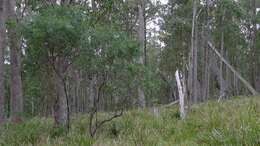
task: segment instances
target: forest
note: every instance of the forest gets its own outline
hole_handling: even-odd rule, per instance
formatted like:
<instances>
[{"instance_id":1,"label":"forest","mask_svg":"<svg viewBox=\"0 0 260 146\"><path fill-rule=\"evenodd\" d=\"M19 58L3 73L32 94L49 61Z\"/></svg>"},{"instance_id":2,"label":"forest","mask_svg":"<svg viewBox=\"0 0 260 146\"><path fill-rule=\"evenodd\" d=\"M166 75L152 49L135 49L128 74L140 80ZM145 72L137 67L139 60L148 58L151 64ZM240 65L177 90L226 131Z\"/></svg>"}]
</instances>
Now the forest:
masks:
<instances>
[{"instance_id":1,"label":"forest","mask_svg":"<svg viewBox=\"0 0 260 146\"><path fill-rule=\"evenodd\" d=\"M260 0L0 0L0 146L169 146L173 145L182 146L220 145L249 146L255 146L260 145L260 13Z\"/></svg>"}]
</instances>

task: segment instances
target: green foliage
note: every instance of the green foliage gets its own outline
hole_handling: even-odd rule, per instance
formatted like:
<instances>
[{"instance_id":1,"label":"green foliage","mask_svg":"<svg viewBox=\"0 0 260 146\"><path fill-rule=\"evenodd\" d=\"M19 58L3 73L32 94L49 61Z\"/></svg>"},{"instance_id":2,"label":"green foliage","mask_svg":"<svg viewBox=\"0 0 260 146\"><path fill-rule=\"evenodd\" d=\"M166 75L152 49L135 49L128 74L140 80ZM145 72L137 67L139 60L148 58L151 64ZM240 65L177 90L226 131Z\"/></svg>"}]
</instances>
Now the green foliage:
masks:
<instances>
[{"instance_id":1,"label":"green foliage","mask_svg":"<svg viewBox=\"0 0 260 146\"><path fill-rule=\"evenodd\" d=\"M124 33L119 31L112 27L100 26L98 25L94 28L90 28L88 33L83 36L84 40L82 42L81 47L81 52L76 62L80 67L90 72L103 72L107 70L112 70L116 69L120 70L120 68L125 67L127 64L132 62L134 58L136 58L139 54L138 47L137 43L133 40L129 39Z\"/></svg>"},{"instance_id":2,"label":"green foliage","mask_svg":"<svg viewBox=\"0 0 260 146\"><path fill-rule=\"evenodd\" d=\"M174 75L174 72L178 69L182 69L187 62L188 54L190 47L191 26L192 14L191 10L192 8L192 1L188 0L185 1L178 1L174 2L170 5L168 5L168 9L169 9L163 16L165 22L161 24L161 27L164 32L161 36L160 35L161 39L165 44L165 46L161 54L160 69L165 72L169 74Z\"/></svg>"},{"instance_id":3,"label":"green foliage","mask_svg":"<svg viewBox=\"0 0 260 146\"><path fill-rule=\"evenodd\" d=\"M25 92L29 100L37 98L40 99L48 95L48 85L40 80L42 76L49 78L49 73L52 68L53 63L57 58L72 64L76 68L83 71L90 76L95 75L99 77L106 75L105 86L102 90L107 97L119 97L123 100L127 94L128 90L133 89L139 84L143 84L146 88L147 92L154 91L156 83L151 84L152 72L137 63L137 59L140 55L138 43L134 40L129 38L126 33L122 32L116 24L108 24L104 25L104 22L99 22L94 26L89 25L93 16L87 9L77 6L62 7L60 6L55 6L53 7L39 9L39 13L31 16L24 23L22 31L28 46L26 50L26 55L24 60L25 68L24 66L26 79L24 83L26 87ZM140 74L146 77L144 83L140 82ZM32 78L39 79L35 81L31 81ZM30 109L30 104L28 106Z\"/></svg>"},{"instance_id":4,"label":"green foliage","mask_svg":"<svg viewBox=\"0 0 260 146\"><path fill-rule=\"evenodd\" d=\"M82 36L84 36L88 29L88 17L86 14L87 10L80 7L62 7L58 6L53 8L53 7L41 9L38 14L34 15L27 21L25 23L23 31L24 36L28 43L28 48L27 53L29 61L28 62L40 64L47 61L46 59L52 55L60 57L73 57L74 53L73 54L74 49L81 47Z\"/></svg>"}]
</instances>

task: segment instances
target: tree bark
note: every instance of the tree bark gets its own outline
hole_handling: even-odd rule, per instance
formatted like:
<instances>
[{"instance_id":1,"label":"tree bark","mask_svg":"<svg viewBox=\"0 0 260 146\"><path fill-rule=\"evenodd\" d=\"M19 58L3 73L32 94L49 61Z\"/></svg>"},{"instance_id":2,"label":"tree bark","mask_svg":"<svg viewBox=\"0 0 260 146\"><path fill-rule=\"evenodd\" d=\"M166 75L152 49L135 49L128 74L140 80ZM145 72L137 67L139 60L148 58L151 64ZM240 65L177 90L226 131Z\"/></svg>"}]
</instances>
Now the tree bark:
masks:
<instances>
[{"instance_id":1,"label":"tree bark","mask_svg":"<svg viewBox=\"0 0 260 146\"><path fill-rule=\"evenodd\" d=\"M55 93L56 99L54 107L54 114L55 124L56 126L69 129L69 114L67 96L64 78L63 73L63 67L61 62L59 60L57 64L55 64L55 69L53 73L53 79L55 87L56 95Z\"/></svg>"},{"instance_id":2,"label":"tree bark","mask_svg":"<svg viewBox=\"0 0 260 146\"><path fill-rule=\"evenodd\" d=\"M145 34L146 36L145 31L145 17L144 19L145 15L144 12L145 8L145 4L144 0L139 0L138 5L138 15L139 23L138 32L138 36L140 45L141 53L142 51L142 56L140 58L140 63L144 65L145 61ZM143 108L145 107L146 103L145 98L145 94L142 87L138 87L138 102L140 107Z\"/></svg>"},{"instance_id":3,"label":"tree bark","mask_svg":"<svg viewBox=\"0 0 260 146\"><path fill-rule=\"evenodd\" d=\"M227 97L228 93L228 87L226 81L225 81L217 63L217 59L214 55L213 53L210 57L210 68L212 73L218 84L219 90L219 99L221 99L225 97Z\"/></svg>"},{"instance_id":4,"label":"tree bark","mask_svg":"<svg viewBox=\"0 0 260 146\"><path fill-rule=\"evenodd\" d=\"M15 8L16 6L16 1L14 0L8 0L7 4L8 14L8 20L10 23L9 29L8 30L9 34L10 46L10 52L11 72L11 115L12 121L17 122L21 121L21 115L23 112L23 99L22 86L21 73L21 69L20 48L20 37L18 33L17 32L17 21Z\"/></svg>"},{"instance_id":5,"label":"tree bark","mask_svg":"<svg viewBox=\"0 0 260 146\"><path fill-rule=\"evenodd\" d=\"M198 90L197 86L198 82L197 75L197 26L196 22L197 10L197 0L193 0L193 14L192 25L191 42L191 48L189 64L189 76L188 80L189 92L189 96L190 102L193 101L191 102L197 103L198 101L198 95L197 97Z\"/></svg>"},{"instance_id":6,"label":"tree bark","mask_svg":"<svg viewBox=\"0 0 260 146\"><path fill-rule=\"evenodd\" d=\"M206 0L206 8L204 20L205 22L204 35L205 37L203 38L204 44L203 42L204 46L204 65L203 82L203 90L202 97L203 95L203 100L206 100L208 98L209 94L209 78L210 80L209 74L210 76L209 71L209 49L207 43L210 32L209 15L209 0Z\"/></svg>"},{"instance_id":7,"label":"tree bark","mask_svg":"<svg viewBox=\"0 0 260 146\"><path fill-rule=\"evenodd\" d=\"M5 12L6 4L5 6L6 0L0 0L0 125L5 119L5 109L4 111L5 100L4 79L4 50L6 46L5 41L6 35L5 18L6 13Z\"/></svg>"},{"instance_id":8,"label":"tree bark","mask_svg":"<svg viewBox=\"0 0 260 146\"><path fill-rule=\"evenodd\" d=\"M96 10L96 4L95 0L91 0L91 6L94 11Z\"/></svg>"},{"instance_id":9,"label":"tree bark","mask_svg":"<svg viewBox=\"0 0 260 146\"><path fill-rule=\"evenodd\" d=\"M178 70L175 72L175 75L178 89L179 97L179 103L180 107L179 108L181 119L184 119L186 115L185 110L185 100L184 102L185 96L185 88L184 90L185 86L184 88L185 85L183 83L180 75L181 75Z\"/></svg>"},{"instance_id":10,"label":"tree bark","mask_svg":"<svg viewBox=\"0 0 260 146\"><path fill-rule=\"evenodd\" d=\"M88 98L89 100L88 99L89 103L89 108L91 111L94 107L96 96L96 94L97 90L96 92L97 88L96 90L97 86L97 75L95 74L93 74L91 79L90 82L88 95L89 94Z\"/></svg>"},{"instance_id":11,"label":"tree bark","mask_svg":"<svg viewBox=\"0 0 260 146\"><path fill-rule=\"evenodd\" d=\"M260 84L260 66L259 56L259 52L256 47L256 39L257 27L256 16L257 12L256 7L256 0L252 0L251 3L252 15L251 13L252 21L252 27L253 25L251 32L251 38L250 43L251 41L252 58L252 62L253 72L252 70L253 76L253 82L254 86L258 92L259 90L260 92L260 88L256 88L260 86L259 84Z\"/></svg>"},{"instance_id":12,"label":"tree bark","mask_svg":"<svg viewBox=\"0 0 260 146\"><path fill-rule=\"evenodd\" d=\"M223 72L223 63L224 62L220 61L220 75L222 79L219 81L221 81L220 86L220 93L218 94L223 95L224 95L223 90L228 87L228 83L227 82L223 83L224 79ZM222 31L221 36L221 56L224 56L224 34ZM222 97L221 95L220 97Z\"/></svg>"}]
</instances>

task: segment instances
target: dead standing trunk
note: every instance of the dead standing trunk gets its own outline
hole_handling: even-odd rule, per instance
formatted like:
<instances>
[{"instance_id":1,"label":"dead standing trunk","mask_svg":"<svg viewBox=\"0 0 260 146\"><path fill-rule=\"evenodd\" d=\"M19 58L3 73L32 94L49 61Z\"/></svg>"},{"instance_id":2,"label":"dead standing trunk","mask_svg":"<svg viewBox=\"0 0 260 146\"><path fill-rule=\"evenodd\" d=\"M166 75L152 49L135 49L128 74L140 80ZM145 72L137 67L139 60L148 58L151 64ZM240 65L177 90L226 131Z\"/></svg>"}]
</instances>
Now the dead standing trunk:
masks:
<instances>
[{"instance_id":1,"label":"dead standing trunk","mask_svg":"<svg viewBox=\"0 0 260 146\"><path fill-rule=\"evenodd\" d=\"M20 48L20 38L18 33L17 32L17 21L15 8L16 6L16 1L14 0L9 0L7 1L8 17L8 21L13 25L10 25L8 30L10 43L10 52L11 72L11 115L12 121L17 122L21 121L21 115L23 111L23 101L22 86L21 73L21 69Z\"/></svg>"},{"instance_id":2,"label":"dead standing trunk","mask_svg":"<svg viewBox=\"0 0 260 146\"><path fill-rule=\"evenodd\" d=\"M179 108L181 119L184 119L186 115L185 110L185 86L183 77L181 76L182 74L177 70L175 73L176 80L178 89L179 97L179 106L180 106Z\"/></svg>"}]
</instances>

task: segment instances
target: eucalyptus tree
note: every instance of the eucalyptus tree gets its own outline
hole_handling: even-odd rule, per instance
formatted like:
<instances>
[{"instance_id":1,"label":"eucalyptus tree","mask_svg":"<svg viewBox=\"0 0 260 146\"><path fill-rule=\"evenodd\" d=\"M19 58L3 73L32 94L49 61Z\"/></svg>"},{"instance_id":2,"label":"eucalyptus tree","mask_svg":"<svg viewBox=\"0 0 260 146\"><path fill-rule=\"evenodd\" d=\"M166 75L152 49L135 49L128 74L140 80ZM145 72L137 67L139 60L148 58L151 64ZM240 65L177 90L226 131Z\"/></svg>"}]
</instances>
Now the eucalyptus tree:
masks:
<instances>
[{"instance_id":1,"label":"eucalyptus tree","mask_svg":"<svg viewBox=\"0 0 260 146\"><path fill-rule=\"evenodd\" d=\"M4 87L5 89L4 78L4 71L5 73L4 64L4 51L6 47L5 41L6 37L6 29L5 25L6 13L6 0L1 0L0 3L0 122L1 124L4 120L5 116L4 112L5 113L4 106L5 108L5 92Z\"/></svg>"},{"instance_id":2,"label":"eucalyptus tree","mask_svg":"<svg viewBox=\"0 0 260 146\"><path fill-rule=\"evenodd\" d=\"M90 111L92 113L100 109L102 98L109 97L121 102L130 94L125 94L133 83L129 78L133 76L133 81L137 81L136 80L134 75L136 71L135 66L136 62L134 58L138 56L137 43L126 36L125 33L121 32L118 26L105 21L101 21L99 17L105 17L99 14L104 12L94 12L89 8L78 6L63 6L53 5L55 6L40 9L38 14L32 15L24 25L25 28L23 32L28 46L26 53L26 58L30 60L29 63L40 68L44 68L47 73L54 94L52 95L55 99L54 110L54 116L56 124L63 127L68 125L69 119L69 109L70 101L68 85L70 76L69 74L69 70L79 70L82 74L86 74L91 78L96 77L92 89L94 91L87 91L96 95L86 95L89 96L93 96L92 103L88 102L84 102L85 106L93 104L93 106ZM109 9L109 5L101 4L96 8L108 6ZM82 97L87 98L84 93ZM85 90L86 87L80 87ZM87 85L88 87L92 85Z\"/></svg>"},{"instance_id":3,"label":"eucalyptus tree","mask_svg":"<svg viewBox=\"0 0 260 146\"><path fill-rule=\"evenodd\" d=\"M198 34L197 36L198 30L198 26L197 16L198 2L197 0L193 0L192 8L193 10L192 15L192 24L191 41L191 49L189 58L189 66L188 83L188 87L190 99L190 101L197 103L198 99L198 80L197 82L198 78Z\"/></svg>"},{"instance_id":4,"label":"eucalyptus tree","mask_svg":"<svg viewBox=\"0 0 260 146\"><path fill-rule=\"evenodd\" d=\"M145 18L145 1L143 0L139 0L138 3L138 20L139 24L138 31L138 38L140 45L140 49L143 55L140 58L140 64L143 64L143 66L146 62L146 35L145 31L146 27ZM141 88L144 88L140 86L139 88L138 86L138 100L140 107L144 108L146 104L145 101L145 94L143 89Z\"/></svg>"},{"instance_id":5,"label":"eucalyptus tree","mask_svg":"<svg viewBox=\"0 0 260 146\"><path fill-rule=\"evenodd\" d=\"M55 94L54 95L55 100L54 109L54 113L55 123L59 126L65 127L68 126L69 118L68 95L66 87L67 70L74 60L79 54L79 50L81 46L82 37L87 33L88 17L84 14L87 10L77 7L72 8L68 7L55 6L53 7L45 8L39 11L40 12L36 16L32 16L32 20L26 23L25 27L24 36L27 41L28 47L26 54L30 59L32 63L45 67L48 72L51 83Z\"/></svg>"},{"instance_id":6,"label":"eucalyptus tree","mask_svg":"<svg viewBox=\"0 0 260 146\"><path fill-rule=\"evenodd\" d=\"M12 120L16 122L17 122L21 121L21 117L20 117L23 112L23 97L22 89L21 68L21 52L20 48L21 44L21 37L19 32L18 31L18 21L19 15L17 14L19 10L16 6L16 1L14 0L8 0L6 4L8 17L8 38L10 46L10 53L11 73L11 112Z\"/></svg>"},{"instance_id":7,"label":"eucalyptus tree","mask_svg":"<svg viewBox=\"0 0 260 146\"><path fill-rule=\"evenodd\" d=\"M184 1L170 1L161 14L162 14L163 22L160 26L162 30L161 40L165 45L161 52L160 61L160 71L163 72L168 79L166 79L170 81L174 79L174 74L177 69L181 70L186 76L186 69L188 62L188 55L190 51L191 39L190 40L191 33L192 7L192 1L186 0ZM175 88L173 87L169 88L169 92L174 93ZM170 84L174 84L173 80Z\"/></svg>"},{"instance_id":8,"label":"eucalyptus tree","mask_svg":"<svg viewBox=\"0 0 260 146\"><path fill-rule=\"evenodd\" d=\"M252 25L252 29L249 31L251 32L250 37L250 48L252 51L252 62L253 68L252 68L254 79L254 86L259 88L258 91L260 91L260 78L259 74L260 72L260 68L259 66L260 64L258 60L258 52L256 47L257 35L257 17L256 0L252 0L250 1L251 7L250 5L251 11L251 16L252 20L251 21Z\"/></svg>"},{"instance_id":9,"label":"eucalyptus tree","mask_svg":"<svg viewBox=\"0 0 260 146\"><path fill-rule=\"evenodd\" d=\"M204 97L201 99L197 99L197 101L203 100L210 96L214 97L215 93L219 96L226 96L230 93L229 89L236 87L239 91L237 78L230 73L229 69L224 66L213 53L213 52L208 49L207 41L210 40L215 42L222 53L223 56L233 64L237 65L238 64L245 65L246 63L245 59L248 53L245 47L246 43L245 35L243 29L243 23L245 22L243 8L244 8L239 2L226 0L220 1L212 1L208 0L201 2L197 2L197 7L196 14L194 8L193 15L191 10L195 3L190 0L183 1L170 1L166 9L166 12L163 18L164 22L161 27L163 31L161 38L165 45L164 49L162 50L161 65L160 63L161 70L169 76L173 75L174 71L178 68L182 68L186 69L188 58L188 52L191 45L192 51L190 61L192 65L189 69L190 74L189 77L193 77L194 83L189 85L190 93L194 98L193 91L199 93L198 97ZM232 56L238 55L237 53L244 55L235 58ZM192 41L187 40L192 34ZM246 73L246 70L240 70ZM208 84L210 83L216 83L214 84Z\"/></svg>"}]
</instances>

